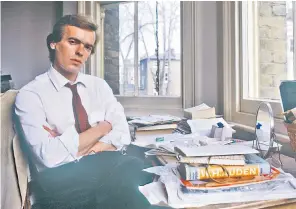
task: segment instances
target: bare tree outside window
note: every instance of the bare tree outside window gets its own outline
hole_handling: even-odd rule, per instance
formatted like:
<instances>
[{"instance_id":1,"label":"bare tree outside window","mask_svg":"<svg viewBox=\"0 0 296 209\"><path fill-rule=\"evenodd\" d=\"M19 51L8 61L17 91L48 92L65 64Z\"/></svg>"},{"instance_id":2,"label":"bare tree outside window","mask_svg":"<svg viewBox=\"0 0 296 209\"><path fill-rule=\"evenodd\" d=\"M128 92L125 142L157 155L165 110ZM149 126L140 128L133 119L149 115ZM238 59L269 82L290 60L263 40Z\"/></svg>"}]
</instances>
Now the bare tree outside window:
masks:
<instances>
[{"instance_id":1,"label":"bare tree outside window","mask_svg":"<svg viewBox=\"0 0 296 209\"><path fill-rule=\"evenodd\" d=\"M118 14L119 24L118 33L119 43L118 54L119 52L120 95L127 95L134 96L134 89L139 88L139 96L151 95L158 96L175 96L179 97L181 92L181 73L180 50L180 1L162 1L156 2L144 1L138 3L137 12L135 9L135 2L119 3ZM138 26L136 30L138 30L137 37L134 28L135 18L138 18ZM159 73L159 88L157 88L157 69ZM138 62L139 68L135 69L134 64L136 58ZM138 71L138 82L135 81L135 70ZM134 49L135 45L138 46L138 53L135 53ZM135 86L137 82L139 85ZM158 5L156 10L157 3Z\"/></svg>"}]
</instances>

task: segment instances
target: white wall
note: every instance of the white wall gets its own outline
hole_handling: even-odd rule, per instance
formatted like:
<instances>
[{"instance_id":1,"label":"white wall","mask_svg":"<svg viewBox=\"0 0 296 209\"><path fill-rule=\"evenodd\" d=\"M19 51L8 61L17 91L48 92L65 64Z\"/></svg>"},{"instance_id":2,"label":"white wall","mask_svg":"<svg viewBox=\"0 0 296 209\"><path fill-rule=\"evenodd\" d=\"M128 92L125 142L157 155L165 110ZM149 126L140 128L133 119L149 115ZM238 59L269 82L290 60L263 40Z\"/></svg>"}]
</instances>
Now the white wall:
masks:
<instances>
[{"instance_id":1,"label":"white wall","mask_svg":"<svg viewBox=\"0 0 296 209\"><path fill-rule=\"evenodd\" d=\"M200 30L198 33L202 37L199 37L199 51L201 57L196 58L200 62L198 70L201 71L194 74L196 75L195 82L199 82L199 84L195 84L196 88L195 93L195 105L199 104L203 102L211 106L216 107L216 112L222 115L223 107L221 109L221 98L219 99L221 89L223 89L223 83L221 83L223 77L220 75L222 70L222 63L220 62L218 63L220 57L218 55L218 41L217 41L219 37L218 33L217 28L221 30L223 28L219 28L217 22L221 17L217 16L217 11L219 11L217 8L218 3L214 1L200 1L199 4L200 20L198 20L198 24L200 24Z\"/></svg>"},{"instance_id":2,"label":"white wall","mask_svg":"<svg viewBox=\"0 0 296 209\"><path fill-rule=\"evenodd\" d=\"M63 4L63 15L74 14L76 14L78 10L78 7L77 2L71 1L64 1Z\"/></svg>"},{"instance_id":3,"label":"white wall","mask_svg":"<svg viewBox=\"0 0 296 209\"><path fill-rule=\"evenodd\" d=\"M1 29L2 33L1 40L1 68L3 74L11 74L16 89L18 89L33 79L38 75L46 71L50 64L48 57L48 51L46 45L46 37L51 31L56 20L64 14L77 13L77 2L1 2Z\"/></svg>"},{"instance_id":4,"label":"white wall","mask_svg":"<svg viewBox=\"0 0 296 209\"><path fill-rule=\"evenodd\" d=\"M223 71L223 18L222 20L223 12L223 1L220 1L216 3L216 22L217 28L216 26L217 48L217 54L216 52L217 58L217 98L218 114L223 114L224 109L224 105L223 101L224 97L224 91L223 93L224 88L223 77L224 76Z\"/></svg>"}]
</instances>

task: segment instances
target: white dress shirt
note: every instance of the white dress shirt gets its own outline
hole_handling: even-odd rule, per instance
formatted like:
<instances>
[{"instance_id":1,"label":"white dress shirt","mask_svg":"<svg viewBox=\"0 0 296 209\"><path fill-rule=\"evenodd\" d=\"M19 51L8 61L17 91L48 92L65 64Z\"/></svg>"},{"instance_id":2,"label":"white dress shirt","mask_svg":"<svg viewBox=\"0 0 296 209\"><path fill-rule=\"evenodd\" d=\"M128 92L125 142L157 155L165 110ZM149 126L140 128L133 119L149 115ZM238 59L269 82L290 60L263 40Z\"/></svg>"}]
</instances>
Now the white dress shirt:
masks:
<instances>
[{"instance_id":1,"label":"white dress shirt","mask_svg":"<svg viewBox=\"0 0 296 209\"><path fill-rule=\"evenodd\" d=\"M75 121L72 104L72 93L70 89L64 86L71 81L69 81L51 66L47 72L38 76L20 90L16 98L16 107L15 111L19 118L27 142L32 152L35 156L33 160L39 171L45 168L55 167L76 160L80 160L76 156L78 151L79 141L79 135L75 128ZM98 140L107 143L112 144L119 150L122 146L130 144L131 139L129 129L122 105L116 100L110 87L104 80L94 76L79 73L76 80L78 92L81 98L82 103L87 113L90 126L96 126L97 122L106 120L112 124L112 130L105 136ZM43 127L44 125L57 132L62 135L55 137L51 136Z\"/></svg>"}]
</instances>

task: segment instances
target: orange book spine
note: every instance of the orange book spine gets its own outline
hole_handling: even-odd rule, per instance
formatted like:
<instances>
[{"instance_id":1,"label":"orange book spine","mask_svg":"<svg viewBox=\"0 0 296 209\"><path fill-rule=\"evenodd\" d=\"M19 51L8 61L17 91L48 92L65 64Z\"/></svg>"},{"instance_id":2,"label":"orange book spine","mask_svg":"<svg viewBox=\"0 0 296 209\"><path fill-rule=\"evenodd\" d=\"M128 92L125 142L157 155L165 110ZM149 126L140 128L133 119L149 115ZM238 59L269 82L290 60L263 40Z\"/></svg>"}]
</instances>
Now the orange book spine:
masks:
<instances>
[{"instance_id":1,"label":"orange book spine","mask_svg":"<svg viewBox=\"0 0 296 209\"><path fill-rule=\"evenodd\" d=\"M206 167L191 167L186 169L186 178L189 179L196 179L203 180L212 178L215 179L231 177L240 177L253 176L257 176L261 174L259 165L255 165L235 166L224 166L224 171L221 166L210 165L206 170ZM225 169L226 170L228 171L226 173Z\"/></svg>"}]
</instances>

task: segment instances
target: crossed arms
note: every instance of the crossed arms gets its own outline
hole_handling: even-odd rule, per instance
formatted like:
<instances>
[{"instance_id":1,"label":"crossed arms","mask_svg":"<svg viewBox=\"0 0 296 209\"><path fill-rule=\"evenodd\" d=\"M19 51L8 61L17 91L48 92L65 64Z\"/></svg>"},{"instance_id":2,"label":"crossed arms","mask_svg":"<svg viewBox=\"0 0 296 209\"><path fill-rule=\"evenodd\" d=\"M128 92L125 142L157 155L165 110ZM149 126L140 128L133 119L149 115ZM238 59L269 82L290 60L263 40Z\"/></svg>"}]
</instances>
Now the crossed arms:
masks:
<instances>
[{"instance_id":1,"label":"crossed arms","mask_svg":"<svg viewBox=\"0 0 296 209\"><path fill-rule=\"evenodd\" d=\"M106 121L100 121L96 126L92 127L79 135L79 144L77 156L78 157L82 156L87 155L93 152L95 153L105 151L115 151L116 147L111 144L99 141L97 140L99 139L106 135L112 130L112 124ZM43 128L53 137L57 137L61 135L57 131L53 130L48 127L44 125L43 124Z\"/></svg>"},{"instance_id":2,"label":"crossed arms","mask_svg":"<svg viewBox=\"0 0 296 209\"><path fill-rule=\"evenodd\" d=\"M42 95L37 93L34 89L31 88L21 89L17 96L15 105L16 107L15 112L20 122L27 143L30 149L37 159L40 162L46 167L55 167L80 158L85 155L87 155L91 152L111 151L117 149L118 151L121 147L130 143L130 135L128 125L125 116L123 108L117 101L112 92L111 88L105 83L104 86L100 86L100 88L104 88L102 92L102 98L104 98L104 104L105 108L103 120L96 121L96 124L89 129L82 133L78 134L74 124L65 125L62 131L57 131L49 126L47 116L56 114L53 112L45 112L50 110L46 109L42 99L41 100Z\"/></svg>"}]
</instances>

